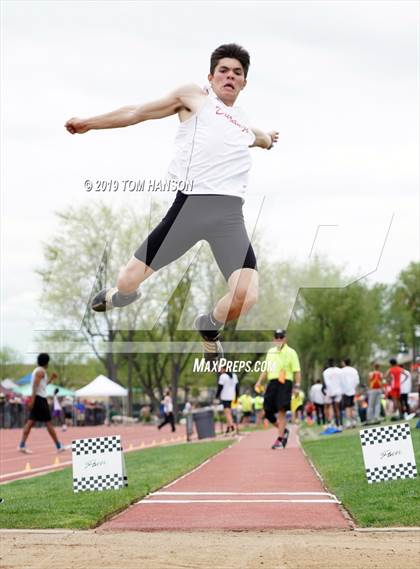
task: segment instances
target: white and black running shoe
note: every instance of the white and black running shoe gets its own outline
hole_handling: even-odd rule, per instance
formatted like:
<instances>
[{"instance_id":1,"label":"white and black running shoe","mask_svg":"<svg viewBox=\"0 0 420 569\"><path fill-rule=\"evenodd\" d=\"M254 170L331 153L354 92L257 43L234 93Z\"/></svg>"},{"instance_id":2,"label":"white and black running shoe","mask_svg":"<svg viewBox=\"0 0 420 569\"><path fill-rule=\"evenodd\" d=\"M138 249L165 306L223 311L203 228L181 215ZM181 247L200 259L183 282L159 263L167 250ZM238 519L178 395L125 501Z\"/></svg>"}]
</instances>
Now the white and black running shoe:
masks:
<instances>
[{"instance_id":1,"label":"white and black running shoe","mask_svg":"<svg viewBox=\"0 0 420 569\"><path fill-rule=\"evenodd\" d=\"M123 295L119 292L117 287L101 290L93 299L91 305L93 311L100 312L108 311L114 308L122 308L136 301L141 297L141 293L137 291L127 295Z\"/></svg>"},{"instance_id":2,"label":"white and black running shoe","mask_svg":"<svg viewBox=\"0 0 420 569\"><path fill-rule=\"evenodd\" d=\"M196 329L201 335L203 348L203 356L206 361L213 362L217 362L219 359L224 357L224 351L220 339L221 335L219 330L207 330L203 328L208 326L207 325L208 320L207 315L199 315L196 319L194 325Z\"/></svg>"},{"instance_id":3,"label":"white and black running shoe","mask_svg":"<svg viewBox=\"0 0 420 569\"><path fill-rule=\"evenodd\" d=\"M277 438L273 444L271 448L274 450L280 450L284 449L283 441L281 439Z\"/></svg>"}]
</instances>

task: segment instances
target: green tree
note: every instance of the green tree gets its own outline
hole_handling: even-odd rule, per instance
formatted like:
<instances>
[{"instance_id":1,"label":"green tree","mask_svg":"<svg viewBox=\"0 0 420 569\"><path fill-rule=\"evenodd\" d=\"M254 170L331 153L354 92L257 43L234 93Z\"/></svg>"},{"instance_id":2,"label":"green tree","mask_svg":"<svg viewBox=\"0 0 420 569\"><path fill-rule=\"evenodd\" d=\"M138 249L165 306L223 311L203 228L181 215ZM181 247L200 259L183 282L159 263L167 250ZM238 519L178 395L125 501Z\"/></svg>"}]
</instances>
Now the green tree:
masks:
<instances>
[{"instance_id":1,"label":"green tree","mask_svg":"<svg viewBox=\"0 0 420 569\"><path fill-rule=\"evenodd\" d=\"M5 346L0 349L0 366L1 380L8 378L16 378L18 373L20 372L20 363L23 358L19 352L13 348L8 346Z\"/></svg>"},{"instance_id":2,"label":"green tree","mask_svg":"<svg viewBox=\"0 0 420 569\"><path fill-rule=\"evenodd\" d=\"M301 361L304 386L309 387L311 380L319 377L328 358L339 360L350 357L357 368L363 373L367 368L374 352L383 341L381 316L384 294L383 287L369 287L360 280L342 288L306 288L301 290L297 300L289 330L290 343L296 347ZM319 262L315 270L320 272L320 282L344 282L339 269Z\"/></svg>"},{"instance_id":3,"label":"green tree","mask_svg":"<svg viewBox=\"0 0 420 569\"><path fill-rule=\"evenodd\" d=\"M53 331L45 334L43 340L58 341L64 352L72 354L69 361L74 361L71 346L72 342L76 342L76 352L83 338L88 344L91 351L102 364L108 376L128 385L130 394L129 403L130 411L132 406L132 387L140 387L156 405L167 386L171 386L176 400L179 380L193 355L183 350L151 354L135 348L148 342L154 347L168 343L198 340L196 333L182 328L179 324L183 316L191 325L196 312L191 280L200 272L200 262L189 267L190 253L156 274L142 285L143 299L124 309L98 314L89 309L90 299L97 290L114 284L121 264L131 256L132 252L138 245L139 235L147 235L161 212L157 207L150 218L149 213L135 214L126 208L115 211L103 205L91 205L77 208L71 207L59 213L60 229L44 248L45 263L38 271L43 280L42 308ZM189 295L191 302L184 302Z\"/></svg>"},{"instance_id":4,"label":"green tree","mask_svg":"<svg viewBox=\"0 0 420 569\"><path fill-rule=\"evenodd\" d=\"M60 229L45 247L45 261L39 272L43 280L43 306L53 331L45 335L46 339L59 339L64 352L71 354L62 359L63 377L70 380L66 367L74 369L79 360L71 348L72 341L79 347L83 339L108 376L128 386L130 394L129 406L131 410L133 388L139 388L157 406L165 388L171 386L176 405L180 385L188 389L195 383L216 384L212 374L192 379L193 358L198 355L183 348L200 341L192 326L196 313L211 309L218 298L226 293L226 285L207 246L198 245L180 259L155 274L141 286L143 299L124 309L98 314L88 308L92 296L97 290L114 284L121 264L127 260L138 245L139 235L147 235L161 213L160 208L153 209L153 215L135 213L127 208L113 209L103 205L85 205L78 208L71 207L59 213ZM271 343L273 328L287 326L290 344L298 350L302 362L305 382L319 372L327 357L352 357L358 367L366 365L375 347L383 343L384 322L381 318L384 287L368 287L360 281L345 287L341 269L315 257L309 264L300 265L292 261L280 263L268 259L257 238L254 244L258 250L259 267L263 276L260 280L260 298L257 306L243 319L238 329L235 322L227 325L223 334L225 342L249 342L249 352L227 354L229 358L255 361L265 356L265 350L251 348L251 342ZM257 373L241 379L247 383L255 381Z\"/></svg>"},{"instance_id":5,"label":"green tree","mask_svg":"<svg viewBox=\"0 0 420 569\"><path fill-rule=\"evenodd\" d=\"M400 272L395 283L389 288L388 297L388 311L387 309L389 351L392 353L398 353L401 349L403 345L407 347L412 347L414 352L418 354L420 350L415 333L416 326L420 326L420 262L411 262L407 268Z\"/></svg>"}]
</instances>

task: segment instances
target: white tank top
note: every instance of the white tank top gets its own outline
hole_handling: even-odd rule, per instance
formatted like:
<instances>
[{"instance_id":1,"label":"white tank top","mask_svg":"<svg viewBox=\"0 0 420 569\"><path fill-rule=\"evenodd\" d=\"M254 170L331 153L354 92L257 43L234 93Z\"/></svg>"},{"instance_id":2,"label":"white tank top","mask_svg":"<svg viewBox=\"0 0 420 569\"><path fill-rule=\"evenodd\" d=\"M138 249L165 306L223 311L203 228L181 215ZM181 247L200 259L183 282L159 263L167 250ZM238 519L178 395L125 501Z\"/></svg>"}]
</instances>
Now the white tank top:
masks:
<instances>
[{"instance_id":1,"label":"white tank top","mask_svg":"<svg viewBox=\"0 0 420 569\"><path fill-rule=\"evenodd\" d=\"M202 108L185 122L180 123L175 140L176 152L168 170L168 176L173 179L186 182L193 182L185 194L219 194L235 196L243 198L246 192L248 183L248 175L251 165L251 159L249 147L255 142L255 137L244 114L239 107L228 107L218 98L214 92L210 89L208 97Z\"/></svg>"},{"instance_id":2,"label":"white tank top","mask_svg":"<svg viewBox=\"0 0 420 569\"><path fill-rule=\"evenodd\" d=\"M36 375L38 371L42 371L44 372L44 376L43 377L39 383L37 388L34 394L44 398L47 398L47 390L48 376L46 370L42 367L36 367L32 373L31 383L32 387L34 382Z\"/></svg>"}]
</instances>

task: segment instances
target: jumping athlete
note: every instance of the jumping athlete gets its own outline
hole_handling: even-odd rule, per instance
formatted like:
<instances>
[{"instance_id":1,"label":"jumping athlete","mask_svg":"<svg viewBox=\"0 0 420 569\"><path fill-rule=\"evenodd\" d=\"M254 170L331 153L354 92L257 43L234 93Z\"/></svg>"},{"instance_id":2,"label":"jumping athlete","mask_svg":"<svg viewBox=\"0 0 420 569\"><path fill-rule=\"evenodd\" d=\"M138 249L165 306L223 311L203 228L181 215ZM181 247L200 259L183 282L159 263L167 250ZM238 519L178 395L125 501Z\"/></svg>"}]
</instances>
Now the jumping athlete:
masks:
<instances>
[{"instance_id":1,"label":"jumping athlete","mask_svg":"<svg viewBox=\"0 0 420 569\"><path fill-rule=\"evenodd\" d=\"M168 171L169 178L181 187L193 181L188 192L179 189L172 205L165 216L136 251L125 267L121 270L115 288L101 290L92 301L92 309L100 312L129 305L140 297L139 286L155 272L180 257L200 240L207 240L228 286L228 293L218 301L211 312L197 317L194 325L202 337L205 357L209 360L217 360L223 353L220 341L220 331L225 323L247 313L257 300L258 286L257 262L244 225L242 207L248 183L248 175L251 165L249 147L271 148L278 139L278 131L264 132L250 126L244 114L234 103L246 85L250 59L248 52L237 44L227 44L219 47L212 53L210 62L209 87L204 89L193 84L180 87L161 99L138 106L128 106L106 114L86 119L72 118L64 125L71 134L80 134L96 129L119 128L178 114L180 123L175 142L176 150Z\"/></svg>"}]
</instances>

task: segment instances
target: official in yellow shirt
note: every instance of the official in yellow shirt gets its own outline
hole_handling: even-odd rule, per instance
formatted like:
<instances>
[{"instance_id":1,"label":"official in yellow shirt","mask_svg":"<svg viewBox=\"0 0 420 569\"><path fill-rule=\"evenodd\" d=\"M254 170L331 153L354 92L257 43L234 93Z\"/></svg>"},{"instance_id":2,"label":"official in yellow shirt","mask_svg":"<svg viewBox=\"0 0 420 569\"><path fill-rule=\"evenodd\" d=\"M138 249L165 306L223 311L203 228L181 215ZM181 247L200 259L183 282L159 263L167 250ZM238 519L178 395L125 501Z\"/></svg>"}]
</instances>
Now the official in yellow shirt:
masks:
<instances>
[{"instance_id":1,"label":"official in yellow shirt","mask_svg":"<svg viewBox=\"0 0 420 569\"><path fill-rule=\"evenodd\" d=\"M305 396L303 391L296 387L292 390L291 407L293 422L298 423L299 421L299 417L303 420L303 408L304 404Z\"/></svg>"},{"instance_id":2,"label":"official in yellow shirt","mask_svg":"<svg viewBox=\"0 0 420 569\"><path fill-rule=\"evenodd\" d=\"M263 421L264 411L263 407L264 405L264 397L259 394L257 394L253 399L254 408L256 417L256 426L260 426L261 425Z\"/></svg>"},{"instance_id":3,"label":"official in yellow shirt","mask_svg":"<svg viewBox=\"0 0 420 569\"><path fill-rule=\"evenodd\" d=\"M274 332L274 347L269 350L267 354L266 359L268 366L268 371L261 374L255 387L256 392L260 391L262 382L268 379L268 383L264 398L264 410L266 419L278 428L278 437L272 446L273 449L284 449L287 443L288 431L286 428L286 412L290 410L291 406L292 387L294 381L296 387L299 387L301 379L299 358L295 350L288 346L287 342L286 331L282 329L279 329Z\"/></svg>"},{"instance_id":4,"label":"official in yellow shirt","mask_svg":"<svg viewBox=\"0 0 420 569\"><path fill-rule=\"evenodd\" d=\"M248 388L245 393L239 397L238 401L241 406L242 412L242 420L243 424L249 424L252 413L253 407L253 399Z\"/></svg>"}]
</instances>

